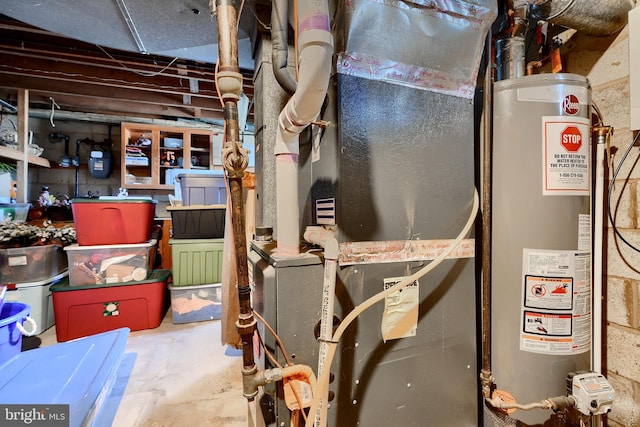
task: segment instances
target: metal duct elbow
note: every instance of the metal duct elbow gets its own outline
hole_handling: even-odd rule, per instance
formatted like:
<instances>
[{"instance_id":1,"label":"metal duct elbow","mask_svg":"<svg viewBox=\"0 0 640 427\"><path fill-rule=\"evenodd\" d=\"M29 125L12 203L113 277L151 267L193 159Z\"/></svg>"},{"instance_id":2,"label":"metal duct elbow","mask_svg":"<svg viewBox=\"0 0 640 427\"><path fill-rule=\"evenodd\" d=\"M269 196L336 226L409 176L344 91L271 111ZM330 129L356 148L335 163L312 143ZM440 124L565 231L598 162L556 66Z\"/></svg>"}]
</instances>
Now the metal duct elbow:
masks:
<instances>
[{"instance_id":1,"label":"metal duct elbow","mask_svg":"<svg viewBox=\"0 0 640 427\"><path fill-rule=\"evenodd\" d=\"M547 0L542 3L529 0L532 5L532 13L539 19L558 25L584 32L589 35L598 36L612 35L620 31L626 25L628 18L628 12L635 7L633 0Z\"/></svg>"}]
</instances>

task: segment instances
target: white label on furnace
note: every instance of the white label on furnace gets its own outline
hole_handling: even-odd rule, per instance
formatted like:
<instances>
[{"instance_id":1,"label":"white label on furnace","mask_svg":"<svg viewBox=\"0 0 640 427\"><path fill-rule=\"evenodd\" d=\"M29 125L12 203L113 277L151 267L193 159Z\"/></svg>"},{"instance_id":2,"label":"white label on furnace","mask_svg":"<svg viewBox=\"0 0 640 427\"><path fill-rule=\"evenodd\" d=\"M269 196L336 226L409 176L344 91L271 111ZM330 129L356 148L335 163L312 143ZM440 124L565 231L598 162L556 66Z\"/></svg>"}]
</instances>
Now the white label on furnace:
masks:
<instances>
[{"instance_id":1,"label":"white label on furnace","mask_svg":"<svg viewBox=\"0 0 640 427\"><path fill-rule=\"evenodd\" d=\"M524 248L523 253L523 261L521 311L520 350L545 354L579 354L589 350L591 342L591 256L590 251L559 251L528 249Z\"/></svg>"},{"instance_id":2,"label":"white label on furnace","mask_svg":"<svg viewBox=\"0 0 640 427\"><path fill-rule=\"evenodd\" d=\"M543 195L573 195L588 196L590 188L590 123L586 118L562 116L544 116L542 120L543 174Z\"/></svg>"},{"instance_id":3,"label":"white label on furnace","mask_svg":"<svg viewBox=\"0 0 640 427\"><path fill-rule=\"evenodd\" d=\"M419 285L418 280L395 292L385 298L385 304L381 327L382 336L384 342L389 340L415 336L417 332L417 328L419 308ZM384 278L384 289L386 290L405 279L407 277Z\"/></svg>"}]
</instances>

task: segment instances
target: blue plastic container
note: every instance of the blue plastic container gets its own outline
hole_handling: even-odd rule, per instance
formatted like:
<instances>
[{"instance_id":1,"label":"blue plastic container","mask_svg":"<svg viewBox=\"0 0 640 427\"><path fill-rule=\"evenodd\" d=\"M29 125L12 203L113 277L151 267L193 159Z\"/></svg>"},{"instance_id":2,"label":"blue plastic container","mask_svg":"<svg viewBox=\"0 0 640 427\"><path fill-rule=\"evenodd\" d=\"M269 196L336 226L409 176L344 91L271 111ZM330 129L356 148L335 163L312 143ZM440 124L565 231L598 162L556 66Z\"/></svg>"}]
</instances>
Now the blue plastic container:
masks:
<instances>
[{"instance_id":1,"label":"blue plastic container","mask_svg":"<svg viewBox=\"0 0 640 427\"><path fill-rule=\"evenodd\" d=\"M69 427L100 425L97 421L115 414L105 414L103 405L109 398L117 377L118 369L123 357L130 328L121 328L115 330L49 346L23 352L4 363L0 362L0 401L4 404L62 404L69 405Z\"/></svg>"},{"instance_id":2,"label":"blue plastic container","mask_svg":"<svg viewBox=\"0 0 640 427\"><path fill-rule=\"evenodd\" d=\"M5 302L0 311L0 365L5 361L20 353L22 345L22 333L16 326L17 323L23 324L24 320L27 318L31 311L31 307L27 304L16 302L9 302Z\"/></svg>"}]
</instances>

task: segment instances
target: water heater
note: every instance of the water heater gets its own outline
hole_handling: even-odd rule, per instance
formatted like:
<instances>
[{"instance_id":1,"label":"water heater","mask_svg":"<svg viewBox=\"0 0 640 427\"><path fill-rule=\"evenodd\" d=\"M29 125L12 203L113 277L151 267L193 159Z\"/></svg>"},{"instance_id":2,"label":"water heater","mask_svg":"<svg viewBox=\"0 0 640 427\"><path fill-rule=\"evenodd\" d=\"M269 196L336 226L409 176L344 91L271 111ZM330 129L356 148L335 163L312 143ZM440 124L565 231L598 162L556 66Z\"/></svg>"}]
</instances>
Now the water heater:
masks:
<instances>
[{"instance_id":1,"label":"water heater","mask_svg":"<svg viewBox=\"0 0 640 427\"><path fill-rule=\"evenodd\" d=\"M567 373L589 369L591 348L591 235L590 200L591 195L590 88L585 77L569 74L540 74L495 82L494 93L493 189L492 198L492 371L498 388L507 391L520 403L536 402L548 397L565 395ZM517 411L510 416L527 424L542 424L552 416L551 411L537 410Z\"/></svg>"}]
</instances>

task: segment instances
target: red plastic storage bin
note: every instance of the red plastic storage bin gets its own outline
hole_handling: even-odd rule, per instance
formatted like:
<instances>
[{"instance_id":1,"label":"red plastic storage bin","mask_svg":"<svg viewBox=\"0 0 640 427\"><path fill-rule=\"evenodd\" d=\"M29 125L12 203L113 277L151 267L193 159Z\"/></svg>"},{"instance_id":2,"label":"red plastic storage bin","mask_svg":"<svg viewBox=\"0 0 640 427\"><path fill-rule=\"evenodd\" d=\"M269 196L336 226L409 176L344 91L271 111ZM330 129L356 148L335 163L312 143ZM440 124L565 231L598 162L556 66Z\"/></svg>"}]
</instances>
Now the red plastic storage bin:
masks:
<instances>
[{"instance_id":1,"label":"red plastic storage bin","mask_svg":"<svg viewBox=\"0 0 640 427\"><path fill-rule=\"evenodd\" d=\"M167 306L167 280L170 274L170 270L153 270L147 280L136 282L129 282L106 285L69 286L68 280L63 280L51 286L55 319L55 329L58 342L62 342L119 328L129 327L132 331L155 328L160 325Z\"/></svg>"},{"instance_id":2,"label":"red plastic storage bin","mask_svg":"<svg viewBox=\"0 0 640 427\"><path fill-rule=\"evenodd\" d=\"M144 199L120 199L116 200L90 199L72 199L72 210L78 245L109 245L142 243L150 240L152 235L156 201Z\"/></svg>"}]
</instances>

